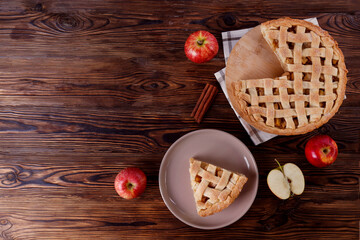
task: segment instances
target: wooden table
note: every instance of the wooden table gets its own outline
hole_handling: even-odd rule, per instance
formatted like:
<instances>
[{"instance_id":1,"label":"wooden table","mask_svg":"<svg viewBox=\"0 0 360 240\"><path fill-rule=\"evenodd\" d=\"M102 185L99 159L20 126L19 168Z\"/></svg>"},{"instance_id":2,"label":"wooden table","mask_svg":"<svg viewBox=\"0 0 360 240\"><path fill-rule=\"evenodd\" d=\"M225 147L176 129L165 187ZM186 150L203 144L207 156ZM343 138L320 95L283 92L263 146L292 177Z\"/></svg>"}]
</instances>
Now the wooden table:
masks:
<instances>
[{"instance_id":1,"label":"wooden table","mask_svg":"<svg viewBox=\"0 0 360 240\"><path fill-rule=\"evenodd\" d=\"M0 79L0 236L4 239L28 240L35 239L169 239L176 237L194 239L212 239L218 236L225 239L359 239L360 203L359 199L360 155L359 139L360 133L360 1L331 0L303 1L169 1L51 0L13 0L0 2ZM197 65L186 59L183 49L184 43L189 34L199 29L211 31L221 42L221 32L256 26L262 22L287 15L296 18L317 17L320 25L336 39L344 53L349 73L345 100L340 110L330 122L313 132L301 136L278 137L258 146L254 145L234 114L221 91L201 124L196 124L190 114L205 84L216 83L213 73L225 67L221 43L219 54L207 64ZM173 216L162 201L158 184L159 167L164 154L171 144L181 136L191 131L206 128L218 129L231 133L247 145L256 159L260 173L258 194L252 207L240 220L225 228L216 230L199 230L186 225ZM274 158L282 162L294 162L303 170L306 180L306 190L301 196L285 201L277 199L269 190L266 183L267 173L276 166ZM305 159L304 146L309 138L320 133L329 134L339 145L339 157L332 166L322 169L311 166ZM117 172L128 166L139 166L148 176L147 189L141 197L130 201L121 199L112 186Z\"/></svg>"}]
</instances>

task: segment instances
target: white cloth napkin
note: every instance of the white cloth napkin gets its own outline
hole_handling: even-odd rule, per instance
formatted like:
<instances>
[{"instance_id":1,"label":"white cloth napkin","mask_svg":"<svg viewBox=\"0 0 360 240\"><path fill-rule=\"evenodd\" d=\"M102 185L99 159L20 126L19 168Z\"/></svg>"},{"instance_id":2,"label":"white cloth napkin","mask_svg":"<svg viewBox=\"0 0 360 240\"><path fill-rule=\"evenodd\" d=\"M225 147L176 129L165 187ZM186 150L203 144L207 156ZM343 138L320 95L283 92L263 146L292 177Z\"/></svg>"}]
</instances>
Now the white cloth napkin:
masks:
<instances>
[{"instance_id":1,"label":"white cloth napkin","mask_svg":"<svg viewBox=\"0 0 360 240\"><path fill-rule=\"evenodd\" d=\"M240 117L234 109L229 99L226 87L225 80L225 72L226 68L222 69L214 74L221 87L221 88L229 103L236 115L254 143L256 145L267 141L277 136L277 135L272 134L261 131L253 127ZM245 35L248 31L253 28L249 28L247 29L236 30L234 31L222 32L223 50L224 48L225 65L232 49L240 38ZM319 25L316 18L304 19L316 25Z\"/></svg>"}]
</instances>

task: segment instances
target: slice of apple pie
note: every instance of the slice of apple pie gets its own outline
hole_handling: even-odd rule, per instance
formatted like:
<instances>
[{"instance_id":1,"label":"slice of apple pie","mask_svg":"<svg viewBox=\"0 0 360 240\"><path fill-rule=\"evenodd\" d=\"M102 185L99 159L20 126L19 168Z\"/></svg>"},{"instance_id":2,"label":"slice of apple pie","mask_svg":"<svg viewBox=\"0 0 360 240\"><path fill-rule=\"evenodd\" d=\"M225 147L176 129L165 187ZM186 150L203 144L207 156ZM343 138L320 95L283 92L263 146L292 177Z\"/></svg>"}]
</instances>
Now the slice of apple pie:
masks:
<instances>
[{"instance_id":1,"label":"slice of apple pie","mask_svg":"<svg viewBox=\"0 0 360 240\"><path fill-rule=\"evenodd\" d=\"M195 199L197 212L199 216L205 217L221 211L229 206L239 195L248 179L245 175L232 172L214 165L191 158L190 161L190 174L191 186L194 192L194 197Z\"/></svg>"}]
</instances>

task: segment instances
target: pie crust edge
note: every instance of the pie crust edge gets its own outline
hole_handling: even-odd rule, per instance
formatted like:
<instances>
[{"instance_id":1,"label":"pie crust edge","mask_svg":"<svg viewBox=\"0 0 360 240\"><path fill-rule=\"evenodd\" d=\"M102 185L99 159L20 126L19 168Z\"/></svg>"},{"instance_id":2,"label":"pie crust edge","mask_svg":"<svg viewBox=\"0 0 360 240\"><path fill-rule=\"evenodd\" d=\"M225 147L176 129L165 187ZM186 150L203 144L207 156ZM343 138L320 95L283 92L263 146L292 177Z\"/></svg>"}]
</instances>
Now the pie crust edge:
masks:
<instances>
[{"instance_id":1,"label":"pie crust edge","mask_svg":"<svg viewBox=\"0 0 360 240\"><path fill-rule=\"evenodd\" d=\"M212 215L225 209L231 205L239 195L248 179L245 175L236 173L239 175L239 179L237 181L235 185L234 191L232 191L231 195L228 197L226 201L218 203L207 209L201 209L198 213L200 216L205 217L211 215Z\"/></svg>"}]
</instances>

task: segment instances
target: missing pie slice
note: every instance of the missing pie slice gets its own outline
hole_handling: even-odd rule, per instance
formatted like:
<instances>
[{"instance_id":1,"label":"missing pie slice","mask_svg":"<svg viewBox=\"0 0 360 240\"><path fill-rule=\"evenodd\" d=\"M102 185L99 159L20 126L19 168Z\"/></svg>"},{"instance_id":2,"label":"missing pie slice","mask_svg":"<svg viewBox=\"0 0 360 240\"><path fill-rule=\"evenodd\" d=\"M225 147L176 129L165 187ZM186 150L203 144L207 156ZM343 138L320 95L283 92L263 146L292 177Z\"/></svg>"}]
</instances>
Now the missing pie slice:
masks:
<instances>
[{"instance_id":1,"label":"missing pie slice","mask_svg":"<svg viewBox=\"0 0 360 240\"><path fill-rule=\"evenodd\" d=\"M229 206L239 195L248 179L245 175L232 172L214 165L191 158L190 161L190 174L191 186L194 192L194 197L195 199L197 212L199 216L205 217L221 211Z\"/></svg>"},{"instance_id":2,"label":"missing pie slice","mask_svg":"<svg viewBox=\"0 0 360 240\"><path fill-rule=\"evenodd\" d=\"M283 18L262 23L260 28L262 35L279 61L285 73L277 78L240 80L233 84L234 92L241 109L239 113L243 119L258 129L270 133L282 135L294 135L307 133L321 126L330 120L338 110L344 99L347 77L347 72L343 54L339 48L337 42L330 36L328 32L313 24L302 20Z\"/></svg>"}]
</instances>

